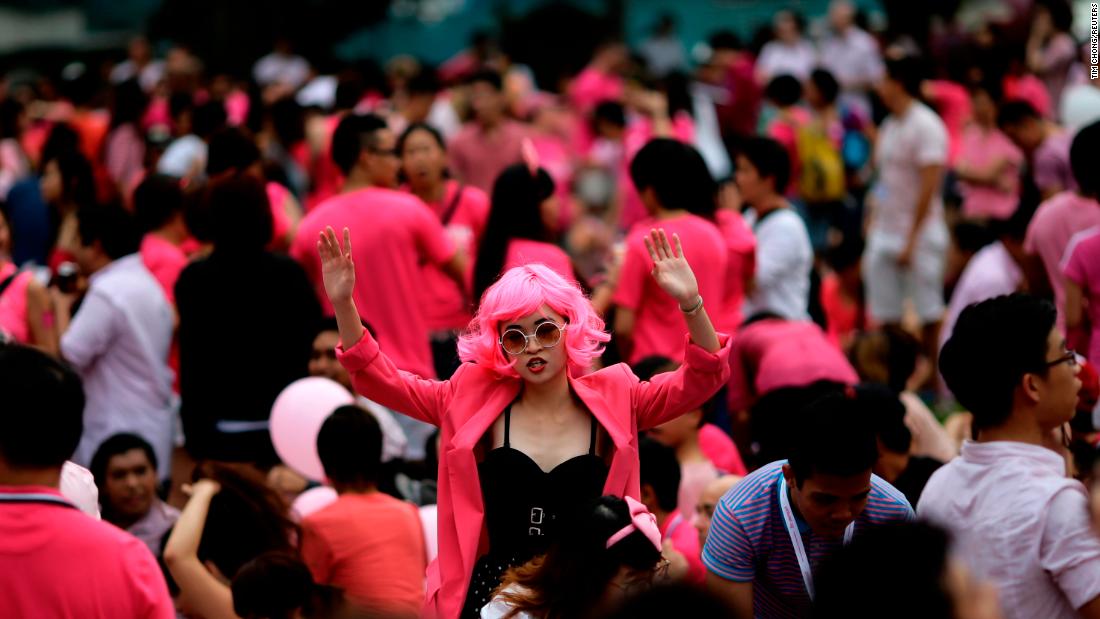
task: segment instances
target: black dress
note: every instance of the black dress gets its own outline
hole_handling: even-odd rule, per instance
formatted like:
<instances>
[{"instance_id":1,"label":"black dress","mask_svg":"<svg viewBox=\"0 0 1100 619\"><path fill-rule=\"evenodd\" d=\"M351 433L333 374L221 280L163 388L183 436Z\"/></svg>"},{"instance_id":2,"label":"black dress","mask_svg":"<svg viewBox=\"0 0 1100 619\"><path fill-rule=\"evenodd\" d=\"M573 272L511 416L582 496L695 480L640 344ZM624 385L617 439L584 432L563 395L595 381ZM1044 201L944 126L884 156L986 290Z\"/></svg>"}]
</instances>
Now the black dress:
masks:
<instances>
[{"instance_id":1,"label":"black dress","mask_svg":"<svg viewBox=\"0 0 1100 619\"><path fill-rule=\"evenodd\" d=\"M510 421L511 405L504 412L505 425L503 446L489 451L478 469L484 502L486 523L489 539L489 551L475 565L461 617L476 619L509 568L521 565L546 551L558 534L562 519L592 500L602 495L608 472L607 464L596 455L597 421L592 417L590 442L588 453L573 457L546 473L526 454L510 446Z\"/></svg>"}]
</instances>

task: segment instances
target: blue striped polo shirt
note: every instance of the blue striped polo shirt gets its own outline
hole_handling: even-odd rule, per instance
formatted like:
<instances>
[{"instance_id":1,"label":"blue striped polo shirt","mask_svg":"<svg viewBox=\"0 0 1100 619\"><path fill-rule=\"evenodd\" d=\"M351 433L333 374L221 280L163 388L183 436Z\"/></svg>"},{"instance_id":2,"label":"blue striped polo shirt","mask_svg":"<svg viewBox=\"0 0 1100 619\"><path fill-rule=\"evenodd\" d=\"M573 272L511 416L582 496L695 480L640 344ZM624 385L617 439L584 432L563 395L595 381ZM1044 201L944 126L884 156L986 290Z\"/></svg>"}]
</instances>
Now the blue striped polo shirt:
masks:
<instances>
[{"instance_id":1,"label":"blue striped polo shirt","mask_svg":"<svg viewBox=\"0 0 1100 619\"><path fill-rule=\"evenodd\" d=\"M739 582L753 582L754 617L765 619L810 616L812 605L804 584L796 556L780 510L779 486L785 459L764 466L746 477L721 498L716 508L701 559L711 572L728 580ZM854 533L857 537L866 527L913 520L914 514L904 495L878 476L872 475L871 490L866 507L856 522ZM841 538L829 539L816 537L803 522L799 521L799 528L810 559L811 569L815 571L822 560L842 545Z\"/></svg>"}]
</instances>

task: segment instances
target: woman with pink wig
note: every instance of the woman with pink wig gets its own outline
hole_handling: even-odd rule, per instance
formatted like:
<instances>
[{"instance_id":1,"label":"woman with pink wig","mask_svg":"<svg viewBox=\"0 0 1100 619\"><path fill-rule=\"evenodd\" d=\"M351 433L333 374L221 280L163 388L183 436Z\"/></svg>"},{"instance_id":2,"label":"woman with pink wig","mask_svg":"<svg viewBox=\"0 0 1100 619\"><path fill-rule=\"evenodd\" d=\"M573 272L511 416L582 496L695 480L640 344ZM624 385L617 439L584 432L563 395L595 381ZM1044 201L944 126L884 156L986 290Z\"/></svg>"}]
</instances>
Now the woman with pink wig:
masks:
<instances>
[{"instance_id":1,"label":"woman with pink wig","mask_svg":"<svg viewBox=\"0 0 1100 619\"><path fill-rule=\"evenodd\" d=\"M675 234L671 243L663 230L652 230L646 241L657 284L678 302L690 332L684 363L677 371L656 375L651 382L640 381L624 363L592 372L610 335L578 285L539 263L511 268L485 292L476 316L458 343L462 364L449 381L426 380L396 368L364 329L351 295L356 283L349 231L345 228L342 242L329 227L318 239L325 287L336 314L342 343L337 352L359 393L378 403L441 428L438 515L439 558L429 569L426 617L476 617L507 570L545 552L566 516L600 495L639 497L638 431L653 427L695 408L711 397L728 378L728 337L716 333L705 311L696 280Z\"/></svg>"}]
</instances>

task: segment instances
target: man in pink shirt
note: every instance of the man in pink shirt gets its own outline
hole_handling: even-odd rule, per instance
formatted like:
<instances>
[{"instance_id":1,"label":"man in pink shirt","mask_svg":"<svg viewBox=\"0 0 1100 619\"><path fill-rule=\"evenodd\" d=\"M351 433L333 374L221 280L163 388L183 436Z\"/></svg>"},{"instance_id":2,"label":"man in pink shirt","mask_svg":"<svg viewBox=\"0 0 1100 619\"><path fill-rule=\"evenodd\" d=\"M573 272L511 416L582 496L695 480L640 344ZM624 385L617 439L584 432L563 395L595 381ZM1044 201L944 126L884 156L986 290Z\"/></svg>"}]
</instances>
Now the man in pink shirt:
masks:
<instances>
[{"instance_id":1,"label":"man in pink shirt","mask_svg":"<svg viewBox=\"0 0 1100 619\"><path fill-rule=\"evenodd\" d=\"M151 553L140 540L79 511L59 491L62 465L80 442L84 397L79 377L70 369L38 350L20 346L0 347L0 385L5 413L0 418L0 563L0 617L51 617L69 619L112 619L118 617L173 619L176 614L163 576Z\"/></svg>"},{"instance_id":2,"label":"man in pink shirt","mask_svg":"<svg viewBox=\"0 0 1100 619\"><path fill-rule=\"evenodd\" d=\"M1100 150L1100 124L1095 124L1081 130L1074 139L1070 152L1070 159L1074 176L1079 184L1086 189L1079 191L1064 191L1045 201L1039 206L1028 227L1024 243L1024 250L1040 259L1054 294L1056 307L1064 308L1065 298L1064 277L1062 271L1062 260L1070 240L1077 233L1100 224L1100 204L1097 200L1097 183L1090 178L1097 174L1096 162L1097 154ZM1060 312L1057 324L1061 330L1064 326L1064 317ZM1042 289L1038 286L1031 289Z\"/></svg>"},{"instance_id":3,"label":"man in pink shirt","mask_svg":"<svg viewBox=\"0 0 1100 619\"><path fill-rule=\"evenodd\" d=\"M613 300L617 307L614 324L615 338L629 363L634 363L656 354L678 362L683 360L683 335L687 325L674 300L662 292L650 275L653 263L643 243L651 227L659 225L671 236L678 234L688 260L694 265L700 292L704 299L714 299L720 305L724 296L724 279L727 272L727 246L718 228L713 222L691 213L696 207L695 202L713 199L713 193L698 185L711 180L702 157L690 146L669 138L656 138L641 149L631 165L631 175L651 218L636 225L627 237L625 254Z\"/></svg>"},{"instance_id":4,"label":"man in pink shirt","mask_svg":"<svg viewBox=\"0 0 1100 619\"><path fill-rule=\"evenodd\" d=\"M1005 619L1068 619L1100 617L1100 541L1090 524L1088 496L1084 485L1066 475L1066 463L1061 450L1062 427L1074 417L1081 383L1076 353L1066 350L1065 339L1055 326L1055 309L1049 302L1025 295L1008 295L985 301L964 309L941 355L940 372L957 399L972 413L977 440L964 443L960 455L934 473L926 485L917 508L918 515L947 529L954 539L956 554L978 576L997 585Z\"/></svg>"},{"instance_id":5,"label":"man in pink shirt","mask_svg":"<svg viewBox=\"0 0 1100 619\"><path fill-rule=\"evenodd\" d=\"M476 117L451 140L449 151L452 172L462 181L486 192L490 192L496 178L507 166L519 162L522 156L521 148L523 140L528 136L528 131L523 125L506 117L506 103L500 75L491 71L483 71L470 78L470 103Z\"/></svg>"},{"instance_id":6,"label":"man in pink shirt","mask_svg":"<svg viewBox=\"0 0 1100 619\"><path fill-rule=\"evenodd\" d=\"M356 302L364 319L377 331L379 344L398 367L427 378L435 377L423 304L424 294L420 288L422 263L434 263L463 287L465 279L466 257L448 238L438 217L416 197L396 190L399 161L395 148L396 138L378 116L351 114L341 121L332 139L332 157L347 177L342 192L319 205L302 220L290 252L302 265L313 282L326 313L331 315L332 311L323 287L317 244L318 234L330 226L336 230L351 229L357 241L353 251L357 272Z\"/></svg>"},{"instance_id":7,"label":"man in pink shirt","mask_svg":"<svg viewBox=\"0 0 1100 619\"><path fill-rule=\"evenodd\" d=\"M143 262L163 289L169 302L175 306L174 288L180 274L189 262L181 246L189 236L183 215L183 198L178 179L159 175L152 175L142 180L135 190L133 200L135 217L144 234L139 251Z\"/></svg>"}]
</instances>

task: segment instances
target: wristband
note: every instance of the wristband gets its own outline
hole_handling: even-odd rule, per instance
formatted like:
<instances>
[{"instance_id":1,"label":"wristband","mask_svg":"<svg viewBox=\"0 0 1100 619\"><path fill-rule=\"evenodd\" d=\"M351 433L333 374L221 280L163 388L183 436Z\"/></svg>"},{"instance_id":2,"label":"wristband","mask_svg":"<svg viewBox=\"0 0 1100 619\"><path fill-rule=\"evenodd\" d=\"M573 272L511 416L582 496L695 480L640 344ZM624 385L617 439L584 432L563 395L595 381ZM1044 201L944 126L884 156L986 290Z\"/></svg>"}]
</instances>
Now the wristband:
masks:
<instances>
[{"instance_id":1,"label":"wristband","mask_svg":"<svg viewBox=\"0 0 1100 619\"><path fill-rule=\"evenodd\" d=\"M698 301L689 309L680 308L683 313L687 316L694 316L698 314L703 305L703 299L701 295L698 295Z\"/></svg>"}]
</instances>

